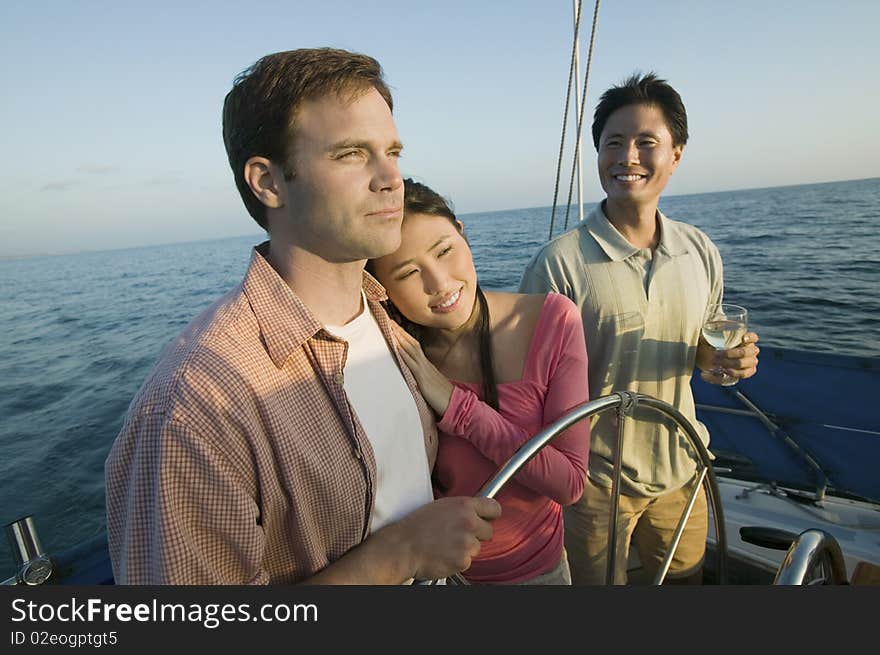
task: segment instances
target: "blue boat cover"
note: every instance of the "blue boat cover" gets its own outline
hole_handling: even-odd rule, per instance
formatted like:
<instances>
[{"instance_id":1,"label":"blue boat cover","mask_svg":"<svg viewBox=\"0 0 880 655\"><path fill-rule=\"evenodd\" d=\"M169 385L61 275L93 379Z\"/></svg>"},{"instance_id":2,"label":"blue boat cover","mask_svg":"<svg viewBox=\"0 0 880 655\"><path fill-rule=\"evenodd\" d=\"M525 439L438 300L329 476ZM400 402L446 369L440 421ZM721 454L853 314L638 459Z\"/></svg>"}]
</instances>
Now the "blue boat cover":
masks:
<instances>
[{"instance_id":1,"label":"blue boat cover","mask_svg":"<svg viewBox=\"0 0 880 655\"><path fill-rule=\"evenodd\" d=\"M775 482L782 485L814 490L819 478L802 455L784 442L786 434L818 463L828 478L828 492L880 501L880 410L880 359L790 350L762 346L758 374L729 388L704 383L695 371L692 385L698 409L697 417L710 431L710 451L719 458L715 465L733 468L732 477ZM757 418L720 412L700 405L741 410L749 408L735 395L738 390L772 420L781 430L775 433Z\"/></svg>"}]
</instances>

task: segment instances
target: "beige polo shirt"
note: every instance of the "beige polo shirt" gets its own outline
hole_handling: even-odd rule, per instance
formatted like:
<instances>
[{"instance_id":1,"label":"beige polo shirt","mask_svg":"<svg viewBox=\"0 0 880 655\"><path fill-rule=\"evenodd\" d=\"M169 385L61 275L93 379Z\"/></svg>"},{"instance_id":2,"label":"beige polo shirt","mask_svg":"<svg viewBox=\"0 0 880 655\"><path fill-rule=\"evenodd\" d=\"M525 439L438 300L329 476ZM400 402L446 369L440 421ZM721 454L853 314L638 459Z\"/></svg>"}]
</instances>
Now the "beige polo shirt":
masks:
<instances>
[{"instance_id":1,"label":"beige polo shirt","mask_svg":"<svg viewBox=\"0 0 880 655\"><path fill-rule=\"evenodd\" d=\"M557 291L571 298L581 310L589 359L590 398L597 398L621 390L643 393L670 403L694 423L706 446L710 438L704 426L696 421L693 396L690 385L703 316L709 303L721 302L723 290L722 262L717 248L705 234L694 226L668 219L658 211L661 234L659 245L653 252L633 246L610 224L598 204L581 225L545 244L528 265L519 288L521 292ZM622 492L628 495L656 496L683 486L696 468L684 435L678 434L672 422L647 408L636 408L638 422L627 419L622 454ZM598 484L611 487L613 450L617 429L614 411L592 419L589 477Z\"/></svg>"}]
</instances>

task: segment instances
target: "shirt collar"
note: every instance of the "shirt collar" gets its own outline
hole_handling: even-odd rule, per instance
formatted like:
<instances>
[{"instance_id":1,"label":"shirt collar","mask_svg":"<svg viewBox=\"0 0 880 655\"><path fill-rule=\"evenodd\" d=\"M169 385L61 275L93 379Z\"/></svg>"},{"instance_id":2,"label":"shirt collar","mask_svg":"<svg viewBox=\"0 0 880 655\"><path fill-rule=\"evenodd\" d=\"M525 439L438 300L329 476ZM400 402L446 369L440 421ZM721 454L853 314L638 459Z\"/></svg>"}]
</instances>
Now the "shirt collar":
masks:
<instances>
[{"instance_id":1,"label":"shirt collar","mask_svg":"<svg viewBox=\"0 0 880 655\"><path fill-rule=\"evenodd\" d=\"M614 226L605 215L600 202L587 217L584 227L612 261L622 261L639 252L639 248L630 243ZM686 242L675 225L658 208L657 212L661 234L657 250L671 256L676 256L688 253Z\"/></svg>"},{"instance_id":2,"label":"shirt collar","mask_svg":"<svg viewBox=\"0 0 880 655\"><path fill-rule=\"evenodd\" d=\"M269 355L277 367L281 368L293 352L324 328L300 298L275 271L265 258L269 241L254 247L248 269L243 282L243 291L249 302L255 315ZM370 306L388 298L383 286L364 270L362 286Z\"/></svg>"}]
</instances>

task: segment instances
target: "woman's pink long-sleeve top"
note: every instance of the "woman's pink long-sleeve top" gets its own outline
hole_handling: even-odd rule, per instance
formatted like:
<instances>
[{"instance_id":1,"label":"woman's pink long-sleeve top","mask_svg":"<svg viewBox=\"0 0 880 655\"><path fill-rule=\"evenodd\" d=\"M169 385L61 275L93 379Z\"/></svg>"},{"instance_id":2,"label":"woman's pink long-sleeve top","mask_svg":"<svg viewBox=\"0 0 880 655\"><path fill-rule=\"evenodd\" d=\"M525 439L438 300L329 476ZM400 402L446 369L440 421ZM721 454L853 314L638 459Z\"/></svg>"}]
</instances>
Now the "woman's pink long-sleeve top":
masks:
<instances>
[{"instance_id":1,"label":"woman's pink long-sleeve top","mask_svg":"<svg viewBox=\"0 0 880 655\"><path fill-rule=\"evenodd\" d=\"M480 488L520 446L546 426L588 400L587 356L581 316L573 302L561 294L549 293L546 298L529 347L521 381L497 384L500 413L481 400L481 385L454 381L454 390L448 407L438 425L440 433L438 457L434 473L437 496L473 496ZM562 506L580 499L584 487L589 451L589 421L583 419L543 448L496 496L502 507L502 516L494 522L492 540L482 543L481 551L465 574L470 581L478 583L512 583L525 580L552 569L560 560L563 548Z\"/></svg>"}]
</instances>

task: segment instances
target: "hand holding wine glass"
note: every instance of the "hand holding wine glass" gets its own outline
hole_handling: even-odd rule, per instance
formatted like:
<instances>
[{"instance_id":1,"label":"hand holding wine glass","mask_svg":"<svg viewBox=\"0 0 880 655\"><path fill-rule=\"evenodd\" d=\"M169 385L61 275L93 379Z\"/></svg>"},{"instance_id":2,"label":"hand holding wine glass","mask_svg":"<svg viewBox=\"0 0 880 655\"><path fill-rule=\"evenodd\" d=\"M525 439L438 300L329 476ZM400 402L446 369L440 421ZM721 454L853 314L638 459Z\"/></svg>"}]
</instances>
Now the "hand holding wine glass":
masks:
<instances>
[{"instance_id":1,"label":"hand holding wine glass","mask_svg":"<svg viewBox=\"0 0 880 655\"><path fill-rule=\"evenodd\" d=\"M748 329L748 312L745 308L733 304L723 303L710 305L707 309L702 329L703 338L718 351L725 351L741 345ZM739 377L730 374L720 366L712 371L720 380L721 386L732 386L738 382Z\"/></svg>"}]
</instances>

